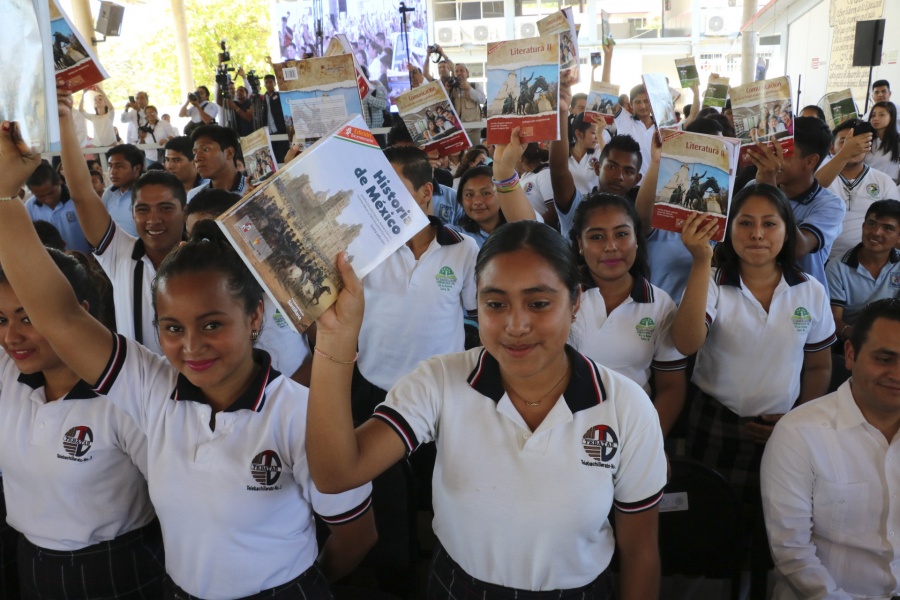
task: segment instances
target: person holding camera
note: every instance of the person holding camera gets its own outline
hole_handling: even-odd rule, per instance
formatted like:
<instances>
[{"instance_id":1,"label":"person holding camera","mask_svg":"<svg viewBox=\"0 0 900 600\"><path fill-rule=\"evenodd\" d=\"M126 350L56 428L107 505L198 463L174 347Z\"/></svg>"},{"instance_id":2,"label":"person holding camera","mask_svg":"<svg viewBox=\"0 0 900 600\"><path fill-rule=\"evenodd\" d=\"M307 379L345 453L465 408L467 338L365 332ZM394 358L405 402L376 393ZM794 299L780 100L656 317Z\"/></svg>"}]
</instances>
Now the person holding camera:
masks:
<instances>
[{"instance_id":1,"label":"person holding camera","mask_svg":"<svg viewBox=\"0 0 900 600\"><path fill-rule=\"evenodd\" d=\"M469 71L465 64L459 63L454 66L454 75L445 86L458 115L463 122L479 121L482 117L482 106L486 101L486 96L476 83L468 82Z\"/></svg>"},{"instance_id":2,"label":"person holding camera","mask_svg":"<svg viewBox=\"0 0 900 600\"><path fill-rule=\"evenodd\" d=\"M209 101L209 89L202 85L197 87L196 91L188 95L188 99L180 109L179 116L183 118L190 117L191 121L185 128L185 135L189 135L195 129L201 125L214 124L219 112L219 107Z\"/></svg>"},{"instance_id":3,"label":"person holding camera","mask_svg":"<svg viewBox=\"0 0 900 600\"><path fill-rule=\"evenodd\" d=\"M254 131L254 116L253 103L249 97L247 90L245 86L235 86L232 82L229 87L229 93L223 98L224 108L232 112L234 117L229 120L229 124L235 131L240 138L250 134Z\"/></svg>"},{"instance_id":4,"label":"person holding camera","mask_svg":"<svg viewBox=\"0 0 900 600\"><path fill-rule=\"evenodd\" d=\"M139 129L138 144L155 144L161 147L168 141L179 134L172 125L158 118L158 111L156 107L152 105L148 105L145 110L146 122ZM164 151L162 148L157 150L146 150L146 155L149 160L161 162L164 160Z\"/></svg>"},{"instance_id":5,"label":"person holding camera","mask_svg":"<svg viewBox=\"0 0 900 600\"><path fill-rule=\"evenodd\" d=\"M149 103L149 98L147 92L143 91L139 91L135 96L129 96L129 101L126 105L125 110L121 116L121 122L127 124L128 128L126 134L126 143L135 145L138 141L139 127L146 123L145 110Z\"/></svg>"},{"instance_id":6,"label":"person holding camera","mask_svg":"<svg viewBox=\"0 0 900 600\"><path fill-rule=\"evenodd\" d=\"M428 47L429 59L424 62L424 77L430 82L435 79L430 73L430 66L432 62L430 59L431 55L438 55L441 59L437 62L438 66L438 74L441 81L449 91L448 81L453 78L454 63L445 53L440 45L435 44Z\"/></svg>"}]
</instances>

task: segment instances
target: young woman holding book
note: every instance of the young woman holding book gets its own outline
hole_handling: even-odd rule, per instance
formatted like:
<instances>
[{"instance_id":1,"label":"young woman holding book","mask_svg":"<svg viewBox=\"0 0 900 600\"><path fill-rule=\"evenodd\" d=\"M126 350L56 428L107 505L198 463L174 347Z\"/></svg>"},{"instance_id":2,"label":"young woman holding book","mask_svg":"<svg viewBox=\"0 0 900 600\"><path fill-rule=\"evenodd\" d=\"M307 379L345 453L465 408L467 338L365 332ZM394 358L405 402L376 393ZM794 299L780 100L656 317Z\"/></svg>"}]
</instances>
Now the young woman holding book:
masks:
<instances>
[{"instance_id":1,"label":"young woman holding book","mask_svg":"<svg viewBox=\"0 0 900 600\"><path fill-rule=\"evenodd\" d=\"M872 149L866 157L865 163L871 167L883 172L893 179L895 183L900 183L900 134L897 130L897 119L896 106L890 101L874 103L869 115L869 121L874 131Z\"/></svg>"},{"instance_id":2,"label":"young woman holding book","mask_svg":"<svg viewBox=\"0 0 900 600\"><path fill-rule=\"evenodd\" d=\"M310 481L304 445L307 389L274 371L268 354L253 349L262 321L262 289L213 223L199 223L188 242L171 252L161 264L151 290L164 360L133 341L111 333L82 307L65 278L41 246L23 205L13 196L35 165L7 121L0 130L0 265L37 331L46 339L59 359L99 395L105 395L147 435L147 477L149 492L160 521L168 562L164 598L222 600L265 592L277 599L330 598L326 579L338 579L354 567L376 540L367 484L341 495L322 495ZM333 530L321 553L317 552L313 515L315 510Z\"/></svg>"}]
</instances>

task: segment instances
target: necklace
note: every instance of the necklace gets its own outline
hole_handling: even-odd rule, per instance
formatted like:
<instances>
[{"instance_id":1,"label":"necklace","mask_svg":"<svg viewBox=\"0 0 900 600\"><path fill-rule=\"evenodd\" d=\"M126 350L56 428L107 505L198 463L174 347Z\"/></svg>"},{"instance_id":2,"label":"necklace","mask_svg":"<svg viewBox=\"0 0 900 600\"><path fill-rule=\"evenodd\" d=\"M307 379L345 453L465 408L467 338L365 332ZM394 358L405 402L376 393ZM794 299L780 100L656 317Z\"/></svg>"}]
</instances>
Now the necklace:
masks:
<instances>
[{"instance_id":1,"label":"necklace","mask_svg":"<svg viewBox=\"0 0 900 600\"><path fill-rule=\"evenodd\" d=\"M561 378L535 402L529 402L506 381L506 386L528 407L532 407L532 408L540 406L545 399L566 379L570 372L570 365L567 364L567 368Z\"/></svg>"}]
</instances>

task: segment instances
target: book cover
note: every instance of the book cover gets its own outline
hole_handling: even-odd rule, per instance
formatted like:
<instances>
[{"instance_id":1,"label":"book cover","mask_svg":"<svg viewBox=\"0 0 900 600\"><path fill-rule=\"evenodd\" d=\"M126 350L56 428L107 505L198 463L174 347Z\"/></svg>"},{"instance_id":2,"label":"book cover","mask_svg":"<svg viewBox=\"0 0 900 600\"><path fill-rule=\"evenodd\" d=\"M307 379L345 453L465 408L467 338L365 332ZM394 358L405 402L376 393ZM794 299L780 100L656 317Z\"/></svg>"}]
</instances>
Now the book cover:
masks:
<instances>
[{"instance_id":1,"label":"book cover","mask_svg":"<svg viewBox=\"0 0 900 600\"><path fill-rule=\"evenodd\" d=\"M536 25L540 36L553 35L558 35L559 55L559 65L561 71L570 70L572 74L571 84L579 83L579 57L576 27L571 6L567 7L537 21Z\"/></svg>"},{"instance_id":2,"label":"book cover","mask_svg":"<svg viewBox=\"0 0 900 600\"><path fill-rule=\"evenodd\" d=\"M699 85L699 74L693 57L685 58L675 59L675 64L682 89L689 89L695 84Z\"/></svg>"},{"instance_id":3,"label":"book cover","mask_svg":"<svg viewBox=\"0 0 900 600\"><path fill-rule=\"evenodd\" d=\"M271 144L268 127L264 126L250 134L241 138L240 143L244 162L248 178L251 185L256 187L269 178L277 171L277 160Z\"/></svg>"},{"instance_id":4,"label":"book cover","mask_svg":"<svg viewBox=\"0 0 900 600\"><path fill-rule=\"evenodd\" d=\"M417 146L427 153L437 151L440 157L458 153L469 148L471 143L451 102L442 83L436 80L425 85L417 87L397 97L395 103L402 118L413 140Z\"/></svg>"},{"instance_id":5,"label":"book cover","mask_svg":"<svg viewBox=\"0 0 900 600\"><path fill-rule=\"evenodd\" d=\"M643 74L642 78L650 103L653 116L658 128L661 127L668 127L676 124L676 120L674 104L665 75L659 74Z\"/></svg>"},{"instance_id":6,"label":"book cover","mask_svg":"<svg viewBox=\"0 0 900 600\"><path fill-rule=\"evenodd\" d=\"M520 127L520 138L523 143L555 140L559 137L558 108L559 92L558 88L559 76L558 35L552 35L502 42L488 43L487 56L487 144L505 144L509 142L510 132L514 127Z\"/></svg>"},{"instance_id":7,"label":"book cover","mask_svg":"<svg viewBox=\"0 0 900 600\"><path fill-rule=\"evenodd\" d=\"M590 61L591 65L597 67L602 66L602 56L603 56L601 52L590 52Z\"/></svg>"},{"instance_id":8,"label":"book cover","mask_svg":"<svg viewBox=\"0 0 900 600\"><path fill-rule=\"evenodd\" d=\"M613 45L616 43L611 33L609 17L609 13L605 10L601 10L601 37L602 45L606 46Z\"/></svg>"},{"instance_id":9,"label":"book cover","mask_svg":"<svg viewBox=\"0 0 900 600\"><path fill-rule=\"evenodd\" d=\"M345 34L338 33L332 38L324 54L325 57L347 54L353 56L354 69L355 69L360 98L363 100L370 94L372 87L361 68L350 43Z\"/></svg>"},{"instance_id":10,"label":"book cover","mask_svg":"<svg viewBox=\"0 0 900 600\"><path fill-rule=\"evenodd\" d=\"M748 147L755 144L755 139L765 142L776 142L780 144L786 157L793 153L793 118L791 98L791 87L789 78L785 76L777 78L753 82L730 88L734 125L737 137L741 140L742 145L740 165L745 166L752 164L746 153Z\"/></svg>"},{"instance_id":11,"label":"book cover","mask_svg":"<svg viewBox=\"0 0 900 600\"><path fill-rule=\"evenodd\" d=\"M270 297L281 309L295 330L302 332L336 300L343 283L336 266L336 255L346 250L356 273L361 279L429 222L387 160L361 116L357 115L317 142L217 219L217 223Z\"/></svg>"},{"instance_id":12,"label":"book cover","mask_svg":"<svg viewBox=\"0 0 900 600\"><path fill-rule=\"evenodd\" d=\"M286 62L273 65L278 86L288 134L294 140L314 140L326 135L355 114L363 114L353 57L347 53L334 56Z\"/></svg>"},{"instance_id":13,"label":"book cover","mask_svg":"<svg viewBox=\"0 0 900 600\"><path fill-rule=\"evenodd\" d=\"M585 120L589 122L593 122L601 118L605 120L607 124L612 124L614 119L614 113L619 102L619 94L620 87L616 85L597 81L593 81L588 96L585 113Z\"/></svg>"},{"instance_id":14,"label":"book cover","mask_svg":"<svg viewBox=\"0 0 900 600\"><path fill-rule=\"evenodd\" d=\"M711 75L708 80L708 84L704 96L703 107L711 106L720 108L725 106L728 97L729 85L729 78Z\"/></svg>"},{"instance_id":15,"label":"book cover","mask_svg":"<svg viewBox=\"0 0 900 600\"><path fill-rule=\"evenodd\" d=\"M850 88L839 91L828 93L820 100L818 104L823 110L826 116L826 121L832 129L836 127L841 123L847 120L859 118L857 106L853 97L852 90Z\"/></svg>"},{"instance_id":16,"label":"book cover","mask_svg":"<svg viewBox=\"0 0 900 600\"><path fill-rule=\"evenodd\" d=\"M110 77L100 63L92 48L84 39L71 22L60 6L58 0L49 0L50 18L50 27L52 39L51 46L57 83L66 85L68 89L74 92L81 91Z\"/></svg>"},{"instance_id":17,"label":"book cover","mask_svg":"<svg viewBox=\"0 0 900 600\"><path fill-rule=\"evenodd\" d=\"M651 227L669 231L681 232L686 216L692 212L706 213L719 222L719 229L714 239L720 242L724 237L728 210L732 194L738 154L739 140L669 129L662 131L662 151Z\"/></svg>"}]
</instances>

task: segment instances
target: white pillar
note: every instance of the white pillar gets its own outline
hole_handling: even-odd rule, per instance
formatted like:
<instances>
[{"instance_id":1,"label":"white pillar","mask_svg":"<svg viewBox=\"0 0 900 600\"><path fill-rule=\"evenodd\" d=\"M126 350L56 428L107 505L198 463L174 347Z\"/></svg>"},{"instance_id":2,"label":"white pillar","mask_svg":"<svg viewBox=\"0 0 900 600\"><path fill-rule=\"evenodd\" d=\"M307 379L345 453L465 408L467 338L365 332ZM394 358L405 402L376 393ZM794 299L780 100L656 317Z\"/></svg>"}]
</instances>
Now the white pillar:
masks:
<instances>
[{"instance_id":1,"label":"white pillar","mask_svg":"<svg viewBox=\"0 0 900 600\"><path fill-rule=\"evenodd\" d=\"M194 91L195 87L192 71L189 42L186 23L184 7L184 0L171 0L176 48L181 94L181 102L185 99L190 92Z\"/></svg>"},{"instance_id":2,"label":"white pillar","mask_svg":"<svg viewBox=\"0 0 900 600\"><path fill-rule=\"evenodd\" d=\"M72 13L70 16L77 30L85 39L87 43L92 45L93 50L97 51L97 45L91 40L97 36L93 30L93 18L91 13L89 0L72 0Z\"/></svg>"},{"instance_id":3,"label":"white pillar","mask_svg":"<svg viewBox=\"0 0 900 600\"><path fill-rule=\"evenodd\" d=\"M754 81L755 77L757 58L756 54L757 42L757 34L755 23L751 28L752 29L743 31L741 35L742 39L742 58L741 66L742 83L745 84ZM747 23L756 13L758 9L758 0L744 0L743 11L742 24Z\"/></svg>"}]
</instances>

